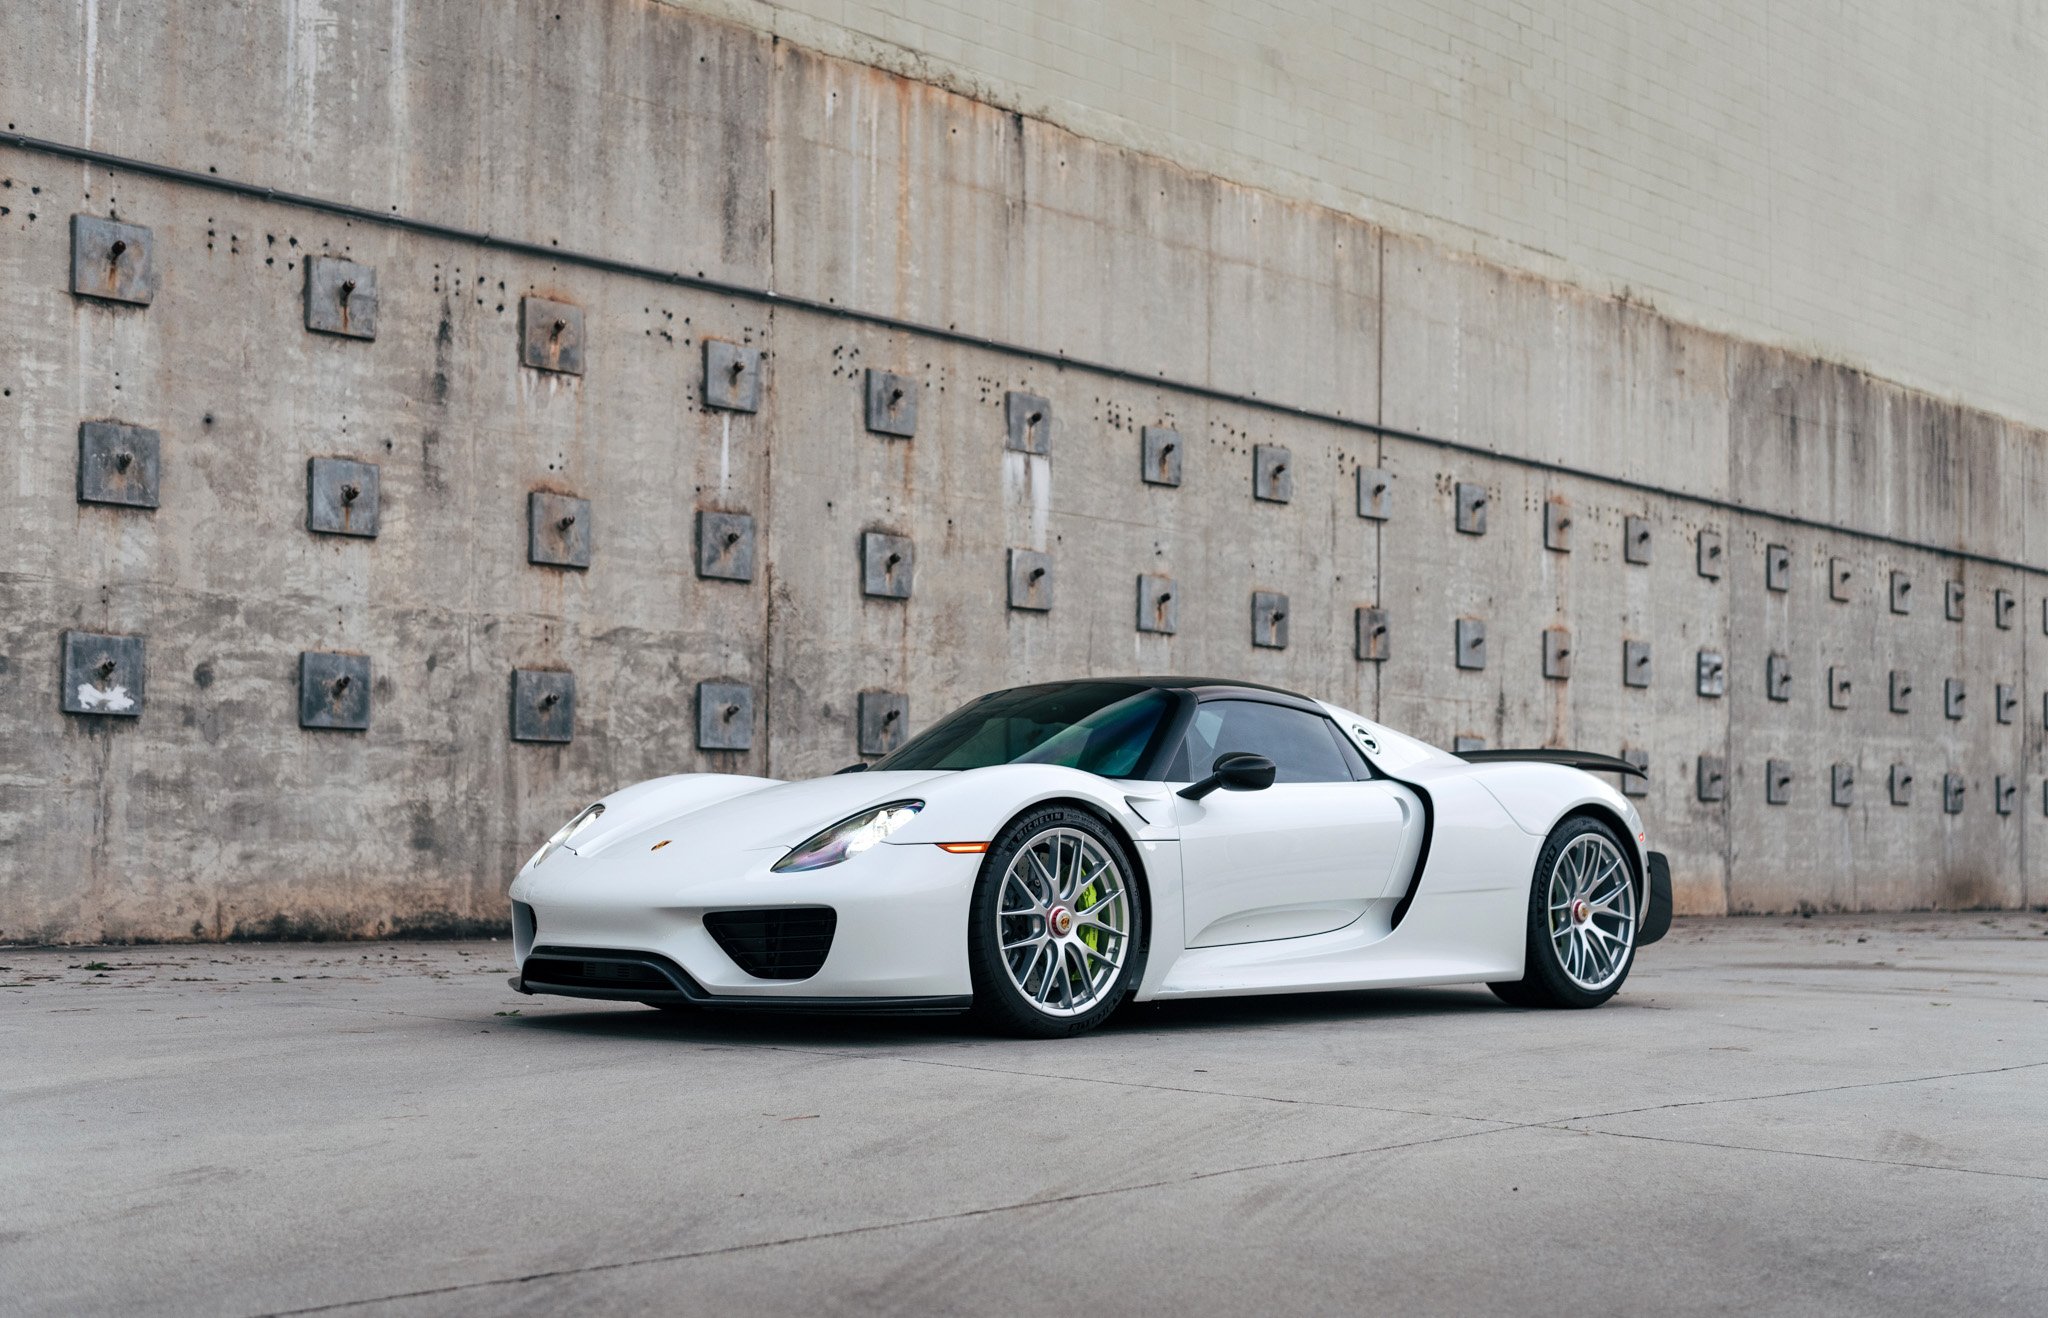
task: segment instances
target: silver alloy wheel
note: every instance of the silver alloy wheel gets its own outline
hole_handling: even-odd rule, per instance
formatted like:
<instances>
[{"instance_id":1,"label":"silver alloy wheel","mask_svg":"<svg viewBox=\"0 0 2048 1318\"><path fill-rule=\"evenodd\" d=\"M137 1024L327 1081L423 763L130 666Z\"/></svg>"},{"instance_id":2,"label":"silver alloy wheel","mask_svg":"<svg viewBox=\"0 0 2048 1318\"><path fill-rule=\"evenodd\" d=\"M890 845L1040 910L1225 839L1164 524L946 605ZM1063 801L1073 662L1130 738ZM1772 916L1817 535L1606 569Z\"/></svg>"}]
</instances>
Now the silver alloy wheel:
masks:
<instances>
[{"instance_id":1,"label":"silver alloy wheel","mask_svg":"<svg viewBox=\"0 0 2048 1318\"><path fill-rule=\"evenodd\" d=\"M1034 836L1015 854L1004 874L997 904L999 951L1012 983L1034 1009L1051 1016L1075 1016L1095 1007L1117 982L1129 954L1131 921L1130 892L1120 865L1103 845L1089 834L1069 828L1050 828Z\"/></svg>"},{"instance_id":2,"label":"silver alloy wheel","mask_svg":"<svg viewBox=\"0 0 2048 1318\"><path fill-rule=\"evenodd\" d=\"M1608 987L1624 972L1638 924L1636 893L1627 864L1611 840L1595 831L1572 838L1558 857L1550 874L1547 897L1549 933L1561 968L1577 987L1595 993Z\"/></svg>"}]
</instances>

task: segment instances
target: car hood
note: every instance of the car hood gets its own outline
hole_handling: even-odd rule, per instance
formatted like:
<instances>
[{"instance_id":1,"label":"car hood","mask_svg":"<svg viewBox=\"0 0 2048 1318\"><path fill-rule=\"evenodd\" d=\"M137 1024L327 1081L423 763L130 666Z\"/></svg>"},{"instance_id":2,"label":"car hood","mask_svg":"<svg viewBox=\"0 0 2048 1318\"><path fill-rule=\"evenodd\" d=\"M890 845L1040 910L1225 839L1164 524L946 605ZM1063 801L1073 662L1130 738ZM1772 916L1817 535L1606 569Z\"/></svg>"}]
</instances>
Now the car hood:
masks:
<instances>
[{"instance_id":1,"label":"car hood","mask_svg":"<svg viewBox=\"0 0 2048 1318\"><path fill-rule=\"evenodd\" d=\"M585 857L637 857L663 839L689 851L724 852L788 848L832 824L876 805L915 797L917 786L947 774L943 771L847 773L797 782L719 775L688 775L663 780L621 793L616 804L608 799L604 825L573 850Z\"/></svg>"}]
</instances>

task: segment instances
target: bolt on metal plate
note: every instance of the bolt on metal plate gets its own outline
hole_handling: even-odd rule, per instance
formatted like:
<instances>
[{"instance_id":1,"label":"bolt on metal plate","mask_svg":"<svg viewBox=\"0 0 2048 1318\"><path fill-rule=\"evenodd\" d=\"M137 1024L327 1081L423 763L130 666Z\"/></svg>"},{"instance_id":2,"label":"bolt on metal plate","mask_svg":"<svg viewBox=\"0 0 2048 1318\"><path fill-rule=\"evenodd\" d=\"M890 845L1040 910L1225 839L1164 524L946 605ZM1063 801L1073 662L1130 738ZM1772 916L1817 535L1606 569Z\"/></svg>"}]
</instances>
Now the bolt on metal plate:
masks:
<instances>
[{"instance_id":1,"label":"bolt on metal plate","mask_svg":"<svg viewBox=\"0 0 2048 1318\"><path fill-rule=\"evenodd\" d=\"M1624 557L1629 564L1648 565L1652 560L1651 520L1644 516L1627 516L1624 525Z\"/></svg>"},{"instance_id":2,"label":"bolt on metal plate","mask_svg":"<svg viewBox=\"0 0 2048 1318\"><path fill-rule=\"evenodd\" d=\"M1624 748L1619 755L1621 759L1643 770L1645 776L1621 775L1621 792L1627 797L1646 797L1649 793L1649 755L1646 749Z\"/></svg>"},{"instance_id":3,"label":"bolt on metal plate","mask_svg":"<svg viewBox=\"0 0 2048 1318\"><path fill-rule=\"evenodd\" d=\"M143 636L102 634L68 630L61 633L61 711L72 714L138 718L144 710L146 683L145 642Z\"/></svg>"},{"instance_id":4,"label":"bolt on metal plate","mask_svg":"<svg viewBox=\"0 0 2048 1318\"><path fill-rule=\"evenodd\" d=\"M1704 578L1717 579L1721 576L1724 557L1724 541L1721 531L1703 530L1698 533L1696 548L1696 566L1698 575Z\"/></svg>"},{"instance_id":5,"label":"bolt on metal plate","mask_svg":"<svg viewBox=\"0 0 2048 1318\"><path fill-rule=\"evenodd\" d=\"M697 539L697 572L700 578L746 582L753 580L755 564L755 520L748 514L700 510L698 514Z\"/></svg>"},{"instance_id":6,"label":"bolt on metal plate","mask_svg":"<svg viewBox=\"0 0 2048 1318\"><path fill-rule=\"evenodd\" d=\"M1994 804L1997 815L2007 816L2013 813L2017 792L2017 783L2013 778L1999 774L1994 781Z\"/></svg>"},{"instance_id":7,"label":"bolt on metal plate","mask_svg":"<svg viewBox=\"0 0 2048 1318\"><path fill-rule=\"evenodd\" d=\"M1849 707L1852 684L1851 676L1845 667L1830 666L1828 673L1829 703L1831 708L1841 710Z\"/></svg>"},{"instance_id":8,"label":"bolt on metal plate","mask_svg":"<svg viewBox=\"0 0 2048 1318\"><path fill-rule=\"evenodd\" d=\"M1965 781L1962 775L1954 773L1945 773L1943 781L1943 809L1946 814L1959 814L1963 812L1965 792Z\"/></svg>"},{"instance_id":9,"label":"bolt on metal plate","mask_svg":"<svg viewBox=\"0 0 2048 1318\"><path fill-rule=\"evenodd\" d=\"M1651 683L1651 649L1649 641L1624 641L1623 678L1625 685L1632 687L1648 687Z\"/></svg>"},{"instance_id":10,"label":"bolt on metal plate","mask_svg":"<svg viewBox=\"0 0 2048 1318\"><path fill-rule=\"evenodd\" d=\"M2014 686L2007 684L1997 684L1995 688L1995 713L1996 721L2001 724L2010 724L2014 722L2019 698Z\"/></svg>"},{"instance_id":11,"label":"bolt on metal plate","mask_svg":"<svg viewBox=\"0 0 2048 1318\"><path fill-rule=\"evenodd\" d=\"M1766 670L1766 694L1768 699L1782 702L1790 699L1791 676L1788 656L1774 653L1768 656Z\"/></svg>"},{"instance_id":12,"label":"bolt on metal plate","mask_svg":"<svg viewBox=\"0 0 2048 1318\"><path fill-rule=\"evenodd\" d=\"M1137 580L1136 630L1142 633L1173 634L1177 632L1178 606L1178 593L1174 580L1166 576L1140 574Z\"/></svg>"},{"instance_id":13,"label":"bolt on metal plate","mask_svg":"<svg viewBox=\"0 0 2048 1318\"><path fill-rule=\"evenodd\" d=\"M863 691L858 695L857 732L859 753L865 756L878 756L888 754L903 744L907 737L908 717L908 696L902 693L879 691Z\"/></svg>"},{"instance_id":14,"label":"bolt on metal plate","mask_svg":"<svg viewBox=\"0 0 2048 1318\"><path fill-rule=\"evenodd\" d=\"M706 407L750 413L759 412L763 395L763 356L760 349L723 340L706 338L703 344L704 366L703 397Z\"/></svg>"},{"instance_id":15,"label":"bolt on metal plate","mask_svg":"<svg viewBox=\"0 0 2048 1318\"><path fill-rule=\"evenodd\" d=\"M1285 594L1259 591L1252 595L1252 642L1255 647L1283 649L1288 645L1289 600Z\"/></svg>"},{"instance_id":16,"label":"bolt on metal plate","mask_svg":"<svg viewBox=\"0 0 2048 1318\"><path fill-rule=\"evenodd\" d=\"M697 685L697 747L702 750L751 750L753 729L753 692L750 684L702 682Z\"/></svg>"},{"instance_id":17,"label":"bolt on metal plate","mask_svg":"<svg viewBox=\"0 0 2048 1318\"><path fill-rule=\"evenodd\" d=\"M161 462L160 434L157 430L106 421L88 421L80 424L76 498L83 503L97 503L151 509L159 507Z\"/></svg>"},{"instance_id":18,"label":"bolt on metal plate","mask_svg":"<svg viewBox=\"0 0 2048 1318\"><path fill-rule=\"evenodd\" d=\"M1724 654L1702 650L1696 654L1696 693L1703 697L1717 698L1726 694L1726 667Z\"/></svg>"},{"instance_id":19,"label":"bolt on metal plate","mask_svg":"<svg viewBox=\"0 0 2048 1318\"><path fill-rule=\"evenodd\" d=\"M1898 615L1909 615L1911 611L1911 580L1905 572L1893 569L1889 578L1889 603L1891 612Z\"/></svg>"},{"instance_id":20,"label":"bolt on metal plate","mask_svg":"<svg viewBox=\"0 0 2048 1318\"><path fill-rule=\"evenodd\" d=\"M1573 519L1567 501L1561 496L1551 496L1544 504L1543 540L1546 550L1568 554L1571 548L1569 534Z\"/></svg>"},{"instance_id":21,"label":"bolt on metal plate","mask_svg":"<svg viewBox=\"0 0 2048 1318\"><path fill-rule=\"evenodd\" d=\"M1009 553L1008 576L1008 603L1013 610L1046 611L1053 607L1053 592L1052 559L1048 553L1012 548Z\"/></svg>"},{"instance_id":22,"label":"bolt on metal plate","mask_svg":"<svg viewBox=\"0 0 2048 1318\"><path fill-rule=\"evenodd\" d=\"M1019 391L1010 391L1005 394L1006 449L1049 457L1053 415L1049 401L1041 396Z\"/></svg>"},{"instance_id":23,"label":"bolt on metal plate","mask_svg":"<svg viewBox=\"0 0 2048 1318\"><path fill-rule=\"evenodd\" d=\"M1832 806L1841 807L1853 806L1854 768L1850 763L1838 762L1831 766L1831 777L1830 798Z\"/></svg>"},{"instance_id":24,"label":"bolt on metal plate","mask_svg":"<svg viewBox=\"0 0 2048 1318\"><path fill-rule=\"evenodd\" d=\"M70 290L77 295L145 306L152 301L156 288L151 229L84 214L71 216L72 257Z\"/></svg>"},{"instance_id":25,"label":"bolt on metal plate","mask_svg":"<svg viewBox=\"0 0 2048 1318\"><path fill-rule=\"evenodd\" d=\"M1766 804L1781 805L1789 803L1792 778L1791 766L1787 761L1771 759L1766 762Z\"/></svg>"},{"instance_id":26,"label":"bolt on metal plate","mask_svg":"<svg viewBox=\"0 0 2048 1318\"><path fill-rule=\"evenodd\" d=\"M1542 632L1542 674L1545 679L1568 680L1571 674L1571 662L1572 645L1569 630L1562 628L1550 628Z\"/></svg>"},{"instance_id":27,"label":"bolt on metal plate","mask_svg":"<svg viewBox=\"0 0 2048 1318\"><path fill-rule=\"evenodd\" d=\"M1789 590L1790 580L1790 550L1787 546L1773 544L1766 547L1765 573L1767 590L1781 593Z\"/></svg>"},{"instance_id":28,"label":"bolt on metal plate","mask_svg":"<svg viewBox=\"0 0 2048 1318\"><path fill-rule=\"evenodd\" d=\"M1947 620L1958 622L1964 619L1964 605L1965 591L1962 581L1948 581L1945 586L1944 612Z\"/></svg>"},{"instance_id":29,"label":"bolt on metal plate","mask_svg":"<svg viewBox=\"0 0 2048 1318\"><path fill-rule=\"evenodd\" d=\"M1909 675L1901 670L1892 670L1889 675L1889 707L1891 712L1898 714L1906 714L1910 712L1910 698L1913 688Z\"/></svg>"},{"instance_id":30,"label":"bolt on metal plate","mask_svg":"<svg viewBox=\"0 0 2048 1318\"><path fill-rule=\"evenodd\" d=\"M1355 654L1360 661L1385 662L1390 656L1390 628L1388 611L1378 607L1362 607L1355 610Z\"/></svg>"},{"instance_id":31,"label":"bolt on metal plate","mask_svg":"<svg viewBox=\"0 0 2048 1318\"><path fill-rule=\"evenodd\" d=\"M872 531L863 533L861 544L863 594L875 598L906 599L911 597L915 563L914 545L909 538Z\"/></svg>"},{"instance_id":32,"label":"bolt on metal plate","mask_svg":"<svg viewBox=\"0 0 2048 1318\"><path fill-rule=\"evenodd\" d=\"M532 564L586 569L590 566L592 550L592 512L590 501L554 493L535 491L529 494L529 560Z\"/></svg>"},{"instance_id":33,"label":"bolt on metal plate","mask_svg":"<svg viewBox=\"0 0 2048 1318\"><path fill-rule=\"evenodd\" d=\"M1900 762L1890 765L1888 785L1890 803L1894 806L1907 806L1911 804L1913 775L1909 768Z\"/></svg>"},{"instance_id":34,"label":"bolt on metal plate","mask_svg":"<svg viewBox=\"0 0 2048 1318\"><path fill-rule=\"evenodd\" d=\"M368 729L371 705L371 662L366 654L303 651L300 656L299 721L301 728L358 731Z\"/></svg>"},{"instance_id":35,"label":"bolt on metal plate","mask_svg":"<svg viewBox=\"0 0 2048 1318\"><path fill-rule=\"evenodd\" d=\"M1458 618L1455 625L1455 662L1458 669L1483 670L1487 662L1486 625L1483 620L1475 618Z\"/></svg>"},{"instance_id":36,"label":"bolt on metal plate","mask_svg":"<svg viewBox=\"0 0 2048 1318\"><path fill-rule=\"evenodd\" d=\"M1726 776L1726 760L1721 757L1703 755L1698 757L1696 767L1696 797L1702 803L1719 802L1725 800L1727 787Z\"/></svg>"},{"instance_id":37,"label":"bolt on metal plate","mask_svg":"<svg viewBox=\"0 0 2048 1318\"><path fill-rule=\"evenodd\" d=\"M1959 720L1963 718L1965 695L1963 680L1951 678L1944 681L1944 714L1948 720Z\"/></svg>"},{"instance_id":38,"label":"bolt on metal plate","mask_svg":"<svg viewBox=\"0 0 2048 1318\"><path fill-rule=\"evenodd\" d=\"M865 373L865 425L870 432L894 437L913 438L916 432L920 383L910 376L869 367Z\"/></svg>"},{"instance_id":39,"label":"bolt on metal plate","mask_svg":"<svg viewBox=\"0 0 2048 1318\"><path fill-rule=\"evenodd\" d=\"M349 459L316 457L308 460L308 486L307 529L315 533L370 538L378 536L381 516L379 465Z\"/></svg>"},{"instance_id":40,"label":"bolt on metal plate","mask_svg":"<svg viewBox=\"0 0 2048 1318\"><path fill-rule=\"evenodd\" d=\"M1290 451L1283 446L1262 444L1254 446L1253 495L1258 500L1283 503L1291 500L1293 488L1293 477Z\"/></svg>"},{"instance_id":41,"label":"bolt on metal plate","mask_svg":"<svg viewBox=\"0 0 2048 1318\"><path fill-rule=\"evenodd\" d=\"M1181 486L1183 467L1183 446L1180 433L1172 428L1144 426L1141 433L1141 476L1145 483L1173 487Z\"/></svg>"},{"instance_id":42,"label":"bolt on metal plate","mask_svg":"<svg viewBox=\"0 0 2048 1318\"><path fill-rule=\"evenodd\" d=\"M1357 509L1359 517L1382 521L1391 517L1391 472L1381 468L1362 468L1357 469Z\"/></svg>"},{"instance_id":43,"label":"bolt on metal plate","mask_svg":"<svg viewBox=\"0 0 2048 1318\"><path fill-rule=\"evenodd\" d=\"M1852 568L1849 560L1840 557L1830 558L1829 573L1831 599L1838 602L1848 602L1851 598L1851 588Z\"/></svg>"},{"instance_id":44,"label":"bolt on metal plate","mask_svg":"<svg viewBox=\"0 0 2048 1318\"><path fill-rule=\"evenodd\" d=\"M522 334L521 359L525 366L539 370L580 375L584 370L584 313L580 307L535 296L525 296L521 302Z\"/></svg>"},{"instance_id":45,"label":"bolt on metal plate","mask_svg":"<svg viewBox=\"0 0 2048 1318\"><path fill-rule=\"evenodd\" d=\"M2016 600L2012 593L2003 589L1994 590L1994 623L1997 628L2003 630L2012 629L2015 612Z\"/></svg>"},{"instance_id":46,"label":"bolt on metal plate","mask_svg":"<svg viewBox=\"0 0 2048 1318\"><path fill-rule=\"evenodd\" d=\"M1484 750L1487 744L1486 739L1479 736L1467 734L1457 734L1453 740L1453 754L1463 754L1467 752Z\"/></svg>"},{"instance_id":47,"label":"bolt on metal plate","mask_svg":"<svg viewBox=\"0 0 2048 1318\"><path fill-rule=\"evenodd\" d=\"M1486 534L1488 496L1483 486L1477 483L1460 482L1456 487L1455 527L1458 532L1473 535L1482 535Z\"/></svg>"},{"instance_id":48,"label":"bolt on metal plate","mask_svg":"<svg viewBox=\"0 0 2048 1318\"><path fill-rule=\"evenodd\" d=\"M563 670L539 670L517 669L512 672L511 695L511 736L516 742L567 743L573 739L576 687L573 673Z\"/></svg>"},{"instance_id":49,"label":"bolt on metal plate","mask_svg":"<svg viewBox=\"0 0 2048 1318\"><path fill-rule=\"evenodd\" d=\"M337 256L315 255L306 259L305 322L307 330L367 340L375 339L378 303L375 269Z\"/></svg>"}]
</instances>

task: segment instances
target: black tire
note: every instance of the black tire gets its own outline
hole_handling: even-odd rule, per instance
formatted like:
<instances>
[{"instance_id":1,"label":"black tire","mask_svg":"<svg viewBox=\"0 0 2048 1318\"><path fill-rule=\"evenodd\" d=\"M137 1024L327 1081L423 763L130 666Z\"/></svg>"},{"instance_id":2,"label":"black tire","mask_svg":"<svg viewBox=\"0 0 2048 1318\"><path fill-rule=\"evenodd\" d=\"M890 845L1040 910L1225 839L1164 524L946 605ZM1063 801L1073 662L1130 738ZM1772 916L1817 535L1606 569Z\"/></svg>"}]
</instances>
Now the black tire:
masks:
<instances>
[{"instance_id":1,"label":"black tire","mask_svg":"<svg viewBox=\"0 0 2048 1318\"><path fill-rule=\"evenodd\" d=\"M1521 980L1489 983L1488 988L1504 1003L1517 1007L1579 1009L1601 1006L1619 990L1631 970L1643 913L1639 883L1631 870L1629 844L1611 827L1598 819L1581 816L1567 821L1554 830L1539 853L1531 881L1526 920L1525 974ZM1588 834L1604 842L1621 862L1622 878L1630 893L1626 948L1621 957L1618 973L1600 976L1598 987L1587 987L1568 970L1551 935L1549 900L1550 881L1561 857Z\"/></svg>"},{"instance_id":2,"label":"black tire","mask_svg":"<svg viewBox=\"0 0 2048 1318\"><path fill-rule=\"evenodd\" d=\"M1141 882L1135 860L1116 833L1093 814L1076 806L1054 805L1034 809L1005 826L984 858L970 904L968 936L974 1015L989 1029L1020 1037L1049 1038L1075 1036L1097 1026L1123 1003L1143 970L1146 934ZM1101 995L1084 1008L1065 1015L1057 1002L1042 1006L1020 988L1002 951L1004 920L1014 925L1025 918L1013 913L1006 916L1000 906L1005 877L1021 852L1036 845L1056 829L1090 837L1118 871L1126 920L1122 964L1104 984L1087 987Z\"/></svg>"}]
</instances>

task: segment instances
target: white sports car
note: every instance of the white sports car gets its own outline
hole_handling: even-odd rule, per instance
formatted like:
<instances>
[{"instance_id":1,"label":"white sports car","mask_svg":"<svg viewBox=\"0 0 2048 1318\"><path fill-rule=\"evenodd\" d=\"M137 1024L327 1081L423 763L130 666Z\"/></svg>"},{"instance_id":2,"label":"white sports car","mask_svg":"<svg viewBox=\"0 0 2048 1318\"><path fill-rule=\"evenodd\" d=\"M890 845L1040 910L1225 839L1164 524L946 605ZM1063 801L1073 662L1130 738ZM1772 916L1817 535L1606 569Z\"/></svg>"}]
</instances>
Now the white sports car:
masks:
<instances>
[{"instance_id":1,"label":"white sports car","mask_svg":"<svg viewBox=\"0 0 2048 1318\"><path fill-rule=\"evenodd\" d=\"M1242 681L1136 678L1068 681L995 692L969 703L874 764L799 783L718 773L669 776L628 787L583 810L540 848L511 885L518 991L639 1002L677 1011L707 1007L974 1013L1001 1030L1045 1037L1094 1027L1123 1001L1480 982L1512 1005L1591 1007L1615 994L1638 948L1665 934L1672 906L1664 856L1644 850L1641 818L1625 796L1589 771L1640 773L1622 759L1563 750L1445 752L1326 703Z\"/></svg>"}]
</instances>

